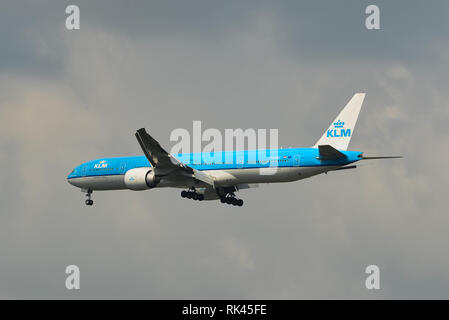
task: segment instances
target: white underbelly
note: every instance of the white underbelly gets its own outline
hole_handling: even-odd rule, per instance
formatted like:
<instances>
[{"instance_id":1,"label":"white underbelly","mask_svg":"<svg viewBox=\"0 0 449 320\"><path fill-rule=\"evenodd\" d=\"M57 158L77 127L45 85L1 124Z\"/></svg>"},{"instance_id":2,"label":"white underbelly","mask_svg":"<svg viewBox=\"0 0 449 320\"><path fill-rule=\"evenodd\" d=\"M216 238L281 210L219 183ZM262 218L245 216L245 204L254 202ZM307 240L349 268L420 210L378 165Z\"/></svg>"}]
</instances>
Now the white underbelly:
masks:
<instances>
[{"instance_id":1,"label":"white underbelly","mask_svg":"<svg viewBox=\"0 0 449 320\"><path fill-rule=\"evenodd\" d=\"M258 168L232 169L228 170L208 170L204 172L210 175L214 178L216 187L225 186L232 186L242 184L272 183L289 182L303 179L335 169L341 166L317 166L315 167L296 167ZM74 178L70 179L70 183L80 188L96 190L114 190L127 189L124 182L124 175L109 175L107 176L95 176ZM191 181L166 181L162 180L156 187L170 187L187 188L192 186ZM197 187L208 187L200 182Z\"/></svg>"},{"instance_id":2,"label":"white underbelly","mask_svg":"<svg viewBox=\"0 0 449 320\"><path fill-rule=\"evenodd\" d=\"M107 175L103 176L91 176L75 178L70 179L70 183L75 186L85 189L98 190L115 190L126 189L124 181L124 175Z\"/></svg>"},{"instance_id":3,"label":"white underbelly","mask_svg":"<svg viewBox=\"0 0 449 320\"><path fill-rule=\"evenodd\" d=\"M306 178L337 168L339 166L318 166L316 167L289 167L269 168L260 170L256 168L237 169L227 170L209 170L204 172L206 172L215 178L216 186L220 186L233 185L245 183L266 183L287 182L294 181Z\"/></svg>"}]
</instances>

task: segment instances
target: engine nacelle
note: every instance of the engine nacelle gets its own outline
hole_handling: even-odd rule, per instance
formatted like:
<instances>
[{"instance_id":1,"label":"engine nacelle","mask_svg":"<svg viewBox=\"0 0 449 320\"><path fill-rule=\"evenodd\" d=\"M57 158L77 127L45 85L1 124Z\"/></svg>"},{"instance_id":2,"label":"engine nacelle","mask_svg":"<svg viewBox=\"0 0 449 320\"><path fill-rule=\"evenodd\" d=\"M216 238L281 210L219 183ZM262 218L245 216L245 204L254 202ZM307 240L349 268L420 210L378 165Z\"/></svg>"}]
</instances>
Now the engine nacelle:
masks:
<instances>
[{"instance_id":1,"label":"engine nacelle","mask_svg":"<svg viewBox=\"0 0 449 320\"><path fill-rule=\"evenodd\" d=\"M136 191L149 189L155 187L157 183L156 180L153 169L150 167L139 167L141 168L136 168L128 170L124 177L124 182L127 188Z\"/></svg>"}]
</instances>

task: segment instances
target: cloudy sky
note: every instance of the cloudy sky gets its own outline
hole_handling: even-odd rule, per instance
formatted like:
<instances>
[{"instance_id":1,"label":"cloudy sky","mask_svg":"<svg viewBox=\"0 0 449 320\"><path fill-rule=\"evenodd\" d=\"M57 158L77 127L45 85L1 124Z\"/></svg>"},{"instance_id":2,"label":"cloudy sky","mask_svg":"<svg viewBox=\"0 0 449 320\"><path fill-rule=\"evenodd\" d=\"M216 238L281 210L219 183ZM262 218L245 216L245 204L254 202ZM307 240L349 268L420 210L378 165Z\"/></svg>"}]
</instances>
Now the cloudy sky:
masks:
<instances>
[{"instance_id":1,"label":"cloudy sky","mask_svg":"<svg viewBox=\"0 0 449 320\"><path fill-rule=\"evenodd\" d=\"M356 298L369 299L449 297L448 167L449 147L449 5L447 1L130 1L19 1L0 4L0 178L0 299L33 298L154 298L265 299ZM84 195L65 180L72 168L88 160L110 156L141 155L141 151L133 132L143 126L168 149L170 132L175 128L191 129L193 120L201 120L204 128L278 128L280 146L311 146L355 92L367 93L350 148L371 155L404 154L404 160L365 162L356 170L336 172L289 184L266 185L239 193L246 205L238 208L211 201L198 203L180 198L179 190L163 189L139 192L125 191L95 192L93 207L84 206ZM81 12L81 30L68 31L65 27L65 6L77 3ZM380 290L370 291L365 288L365 268L372 263L381 267ZM65 268L74 263L81 269L81 289L69 291L65 288ZM381 30L365 29L365 7L370 4L379 5Z\"/></svg>"}]
</instances>

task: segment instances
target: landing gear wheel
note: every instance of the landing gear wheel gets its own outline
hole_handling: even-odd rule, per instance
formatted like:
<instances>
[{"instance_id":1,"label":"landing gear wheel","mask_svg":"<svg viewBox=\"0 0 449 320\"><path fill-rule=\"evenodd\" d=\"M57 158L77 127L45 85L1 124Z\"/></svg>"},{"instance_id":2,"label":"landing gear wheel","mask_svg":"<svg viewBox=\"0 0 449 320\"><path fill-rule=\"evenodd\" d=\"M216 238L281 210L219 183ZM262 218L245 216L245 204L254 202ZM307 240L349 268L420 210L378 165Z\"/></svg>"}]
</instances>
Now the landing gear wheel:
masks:
<instances>
[{"instance_id":1,"label":"landing gear wheel","mask_svg":"<svg viewBox=\"0 0 449 320\"><path fill-rule=\"evenodd\" d=\"M88 189L86 194L87 200L85 200L85 204L89 206L92 206L93 204L93 200L91 200L91 198L92 190L90 189ZM83 189L82 191L84 191Z\"/></svg>"},{"instance_id":2,"label":"landing gear wheel","mask_svg":"<svg viewBox=\"0 0 449 320\"><path fill-rule=\"evenodd\" d=\"M195 200L202 201L204 200L204 194L198 193L196 191L193 187L186 191L186 190L181 191L181 197Z\"/></svg>"},{"instance_id":3,"label":"landing gear wheel","mask_svg":"<svg viewBox=\"0 0 449 320\"><path fill-rule=\"evenodd\" d=\"M229 193L224 196L220 196L220 202L235 206L243 206L243 200L241 199L236 198L235 194L233 193Z\"/></svg>"}]
</instances>

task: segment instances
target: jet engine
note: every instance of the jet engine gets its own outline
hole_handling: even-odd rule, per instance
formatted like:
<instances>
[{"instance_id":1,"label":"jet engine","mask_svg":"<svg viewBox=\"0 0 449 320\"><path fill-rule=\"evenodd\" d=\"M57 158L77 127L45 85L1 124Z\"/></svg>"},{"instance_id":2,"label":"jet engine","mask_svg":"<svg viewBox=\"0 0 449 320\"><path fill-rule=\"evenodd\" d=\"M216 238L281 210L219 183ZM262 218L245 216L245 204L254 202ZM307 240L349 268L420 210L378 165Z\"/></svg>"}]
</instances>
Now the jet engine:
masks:
<instances>
[{"instance_id":1,"label":"jet engine","mask_svg":"<svg viewBox=\"0 0 449 320\"><path fill-rule=\"evenodd\" d=\"M124 182L127 188L136 191L149 189L155 187L157 184L156 178L153 169L150 167L141 167L137 168L131 169L127 171L124 177Z\"/></svg>"}]
</instances>

